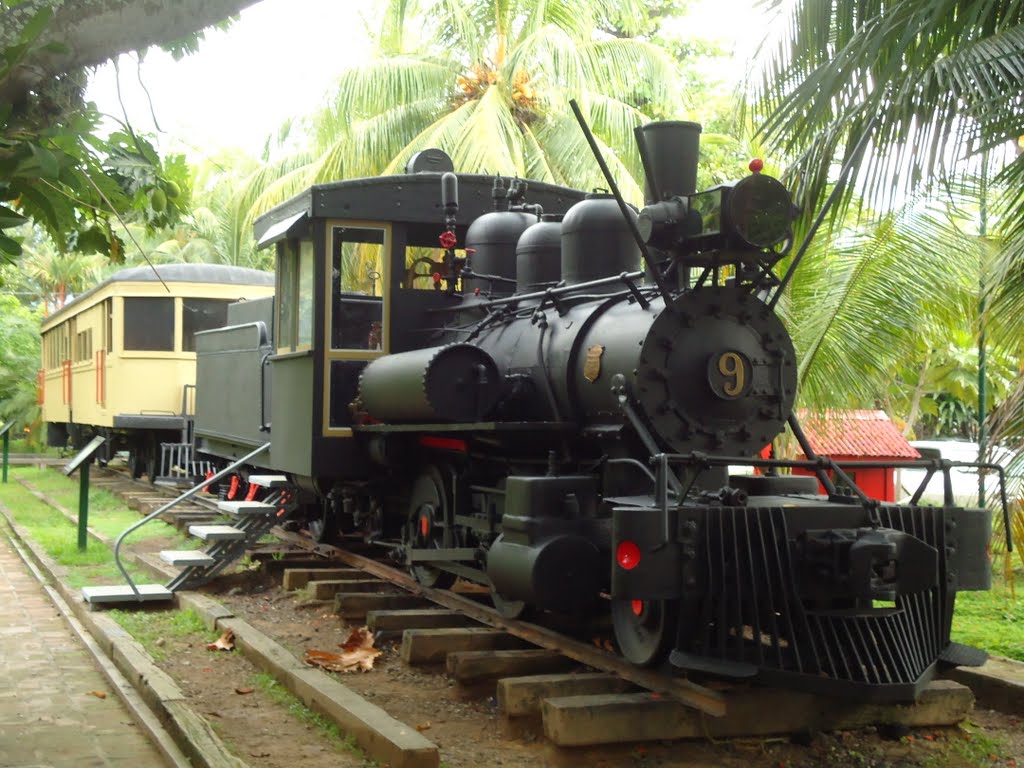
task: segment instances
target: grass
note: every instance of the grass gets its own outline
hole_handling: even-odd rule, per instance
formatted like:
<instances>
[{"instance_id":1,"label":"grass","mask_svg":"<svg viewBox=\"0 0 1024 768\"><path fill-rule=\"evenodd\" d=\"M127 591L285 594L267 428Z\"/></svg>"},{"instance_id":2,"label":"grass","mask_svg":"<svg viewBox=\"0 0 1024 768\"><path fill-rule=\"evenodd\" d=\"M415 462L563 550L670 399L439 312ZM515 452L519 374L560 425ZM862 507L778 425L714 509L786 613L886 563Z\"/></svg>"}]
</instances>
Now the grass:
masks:
<instances>
[{"instance_id":1,"label":"grass","mask_svg":"<svg viewBox=\"0 0 1024 768\"><path fill-rule=\"evenodd\" d=\"M26 488L14 481L16 477L24 478L40 491L64 506L77 510L77 479L68 479L51 471L19 467L7 485L0 485L0 501L13 512L17 521L54 560L70 569L65 577L68 584L75 587L107 581L122 582L109 547L92 540L85 552L78 551L76 526L63 515L31 494ZM168 638L216 638L194 610L110 609L107 614L137 640L157 662L166 660L168 651L164 641ZM253 679L253 684L300 722L318 731L337 749L350 752L360 758L366 766L376 766L357 745L353 736L345 735L336 724L307 708L270 675L258 672ZM105 492L90 493L90 525L105 533L112 528L118 533L140 519L139 514L126 509L115 497ZM182 538L173 527L154 520L150 525L158 530L157 535L173 534L178 540ZM142 582L148 579L135 568L127 566L132 578ZM188 539L174 546L185 548L194 540Z\"/></svg>"},{"instance_id":2,"label":"grass","mask_svg":"<svg viewBox=\"0 0 1024 768\"><path fill-rule=\"evenodd\" d=\"M107 612L117 623L142 644L149 654L157 661L164 661L167 657L166 649L161 641L170 637L185 638L198 637L209 637L211 642L215 637L207 628L201 617L193 609L179 610L133 610L111 609Z\"/></svg>"},{"instance_id":3,"label":"grass","mask_svg":"<svg viewBox=\"0 0 1024 768\"><path fill-rule=\"evenodd\" d=\"M996 577L991 590L984 592L962 592L957 594L951 637L956 641L981 648L991 653L1024 661L1024 599L1012 597L1008 584L1000 577Z\"/></svg>"},{"instance_id":4,"label":"grass","mask_svg":"<svg viewBox=\"0 0 1024 768\"><path fill-rule=\"evenodd\" d=\"M273 676L260 671L251 678L252 685L266 695L271 701L287 710L289 714L304 724L316 730L333 745L338 749L350 752L365 760L367 765L373 765L377 763L366 758L364 753L356 743L354 736L345 734L336 724L310 709L278 682Z\"/></svg>"},{"instance_id":5,"label":"grass","mask_svg":"<svg viewBox=\"0 0 1024 768\"><path fill-rule=\"evenodd\" d=\"M113 540L130 526L140 520L140 513L126 508L123 501L105 490L91 489L89 493L89 526L103 535ZM79 482L77 477L68 478L50 469L20 468L15 473L16 478L22 479L60 505L77 515L79 503ZM177 535L176 529L160 520L155 520L131 536L131 540L138 540Z\"/></svg>"},{"instance_id":6,"label":"grass","mask_svg":"<svg viewBox=\"0 0 1024 768\"><path fill-rule=\"evenodd\" d=\"M991 737L972 724L968 723L961 727L961 733L948 738L939 753L930 756L921 764L921 768L944 768L951 765L959 766L964 765L976 766L1003 765L1003 761L1012 756L1007 753L1007 747L1000 741Z\"/></svg>"},{"instance_id":7,"label":"grass","mask_svg":"<svg viewBox=\"0 0 1024 768\"><path fill-rule=\"evenodd\" d=\"M27 529L30 535L57 563L70 569L66 579L70 586L77 587L100 583L122 583L123 578L114 561L110 547L90 538L84 552L78 550L76 525L13 480L20 477L26 479L35 487L54 498L50 489L77 485L77 480L68 479L52 471L18 467L8 484L0 487L0 500L12 510L18 523ZM113 538L133 523L140 519L138 514L124 508L93 510L90 496L90 526ZM180 536L174 528L156 520L150 526L150 536ZM144 582L151 580L149 576L132 565L124 563L133 580ZM77 511L77 489L73 509ZM147 538L143 529L138 538ZM109 502L103 498L104 506Z\"/></svg>"}]
</instances>

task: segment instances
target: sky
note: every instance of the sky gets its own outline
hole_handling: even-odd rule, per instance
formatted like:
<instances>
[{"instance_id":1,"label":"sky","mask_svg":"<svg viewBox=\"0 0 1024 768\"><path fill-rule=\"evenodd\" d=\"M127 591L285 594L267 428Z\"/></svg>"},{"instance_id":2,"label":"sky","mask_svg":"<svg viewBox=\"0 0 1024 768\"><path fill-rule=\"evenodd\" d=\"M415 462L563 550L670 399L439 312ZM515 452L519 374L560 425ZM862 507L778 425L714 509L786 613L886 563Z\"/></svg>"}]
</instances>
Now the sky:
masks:
<instances>
[{"instance_id":1,"label":"sky","mask_svg":"<svg viewBox=\"0 0 1024 768\"><path fill-rule=\"evenodd\" d=\"M208 31L197 53L177 61L156 47L147 52L141 63L135 55L122 55L116 69L111 63L99 68L91 79L85 98L96 102L101 111L122 119L125 112L136 131L157 133L162 150L184 151L194 159L223 147L237 146L259 154L267 136L275 132L287 116L309 113L317 105L341 71L369 53L365 24L353 10L362 4L328 0L265 0L243 11L240 18L226 31ZM161 130L156 132L149 105Z\"/></svg>"},{"instance_id":2,"label":"sky","mask_svg":"<svg viewBox=\"0 0 1024 768\"><path fill-rule=\"evenodd\" d=\"M121 56L116 70L112 63L100 67L91 79L86 96L105 113L123 120L125 113L134 130L156 134L161 152L184 152L194 162L228 147L238 147L258 156L268 136L276 132L287 117L307 114L313 111L340 73L370 53L365 20L360 18L357 10L371 4L337 0L265 0L243 11L228 31L208 31L197 53L175 62L169 54L155 48L147 52L141 63L135 55ZM750 31L749 13L752 0L699 0L685 25L698 36L715 37L728 49ZM150 114L155 114L159 132Z\"/></svg>"}]
</instances>

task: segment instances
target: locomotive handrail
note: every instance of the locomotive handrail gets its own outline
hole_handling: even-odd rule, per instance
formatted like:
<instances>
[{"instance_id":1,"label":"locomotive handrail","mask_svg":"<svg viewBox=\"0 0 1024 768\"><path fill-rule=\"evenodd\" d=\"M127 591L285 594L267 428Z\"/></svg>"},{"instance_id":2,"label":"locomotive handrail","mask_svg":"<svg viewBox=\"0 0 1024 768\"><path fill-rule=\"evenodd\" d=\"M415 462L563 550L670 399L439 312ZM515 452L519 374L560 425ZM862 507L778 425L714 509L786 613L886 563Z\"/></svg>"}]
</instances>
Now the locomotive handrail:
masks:
<instances>
[{"instance_id":1,"label":"locomotive handrail","mask_svg":"<svg viewBox=\"0 0 1024 768\"><path fill-rule=\"evenodd\" d=\"M203 488L229 474L240 466L269 448L272 443L268 442L239 459L211 477L205 478L199 483L187 491L143 518L120 534L115 543L113 552L115 563L121 572L138 601L142 601L142 596L134 582L121 562L119 555L120 546L125 538L130 534L172 507L200 492Z\"/></svg>"},{"instance_id":2,"label":"locomotive handrail","mask_svg":"<svg viewBox=\"0 0 1024 768\"><path fill-rule=\"evenodd\" d=\"M501 305L518 303L535 299L561 295L589 288L599 287L622 282L627 279L632 280L643 278L644 270L640 270L579 283L550 288L530 293L483 300L474 305L484 308ZM447 307L439 307L427 309L427 313L441 313L465 311L468 307L464 303Z\"/></svg>"},{"instance_id":3,"label":"locomotive handrail","mask_svg":"<svg viewBox=\"0 0 1024 768\"><path fill-rule=\"evenodd\" d=\"M1008 553L1014 550L1006 485L1005 469L997 464L989 462L967 462L944 459L928 459L881 461L853 460L837 461L829 457L819 456L813 459L770 459L730 456L713 456L700 452L685 454L663 453L651 456L651 461L660 471L663 461L665 466L671 463L711 466L748 466L756 468L796 468L817 471L833 470L845 480L858 496L866 499L873 508L880 503L867 497L843 471L842 467L853 469L926 469L927 473L910 500L911 505L916 505L929 482L938 470L944 474L944 506L954 506L950 475L951 469L960 468L987 469L995 472L999 475L1000 495Z\"/></svg>"}]
</instances>

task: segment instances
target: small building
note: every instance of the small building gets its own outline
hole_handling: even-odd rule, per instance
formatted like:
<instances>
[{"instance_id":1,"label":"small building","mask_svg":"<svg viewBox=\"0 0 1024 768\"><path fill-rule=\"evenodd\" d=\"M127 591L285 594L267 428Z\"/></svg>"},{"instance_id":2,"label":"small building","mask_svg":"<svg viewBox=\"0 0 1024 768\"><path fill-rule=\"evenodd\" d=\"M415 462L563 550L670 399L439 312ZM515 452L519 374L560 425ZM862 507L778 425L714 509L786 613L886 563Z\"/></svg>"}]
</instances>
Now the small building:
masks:
<instances>
[{"instance_id":1,"label":"small building","mask_svg":"<svg viewBox=\"0 0 1024 768\"><path fill-rule=\"evenodd\" d=\"M845 461L904 461L920 458L920 454L903 436L883 410L830 410L822 413L800 412L801 425L814 452L821 456L828 456L840 464ZM844 470L867 496L883 501L896 501L896 470L891 468ZM794 474L812 475L812 471L793 469ZM797 458L806 459L801 453Z\"/></svg>"}]
</instances>

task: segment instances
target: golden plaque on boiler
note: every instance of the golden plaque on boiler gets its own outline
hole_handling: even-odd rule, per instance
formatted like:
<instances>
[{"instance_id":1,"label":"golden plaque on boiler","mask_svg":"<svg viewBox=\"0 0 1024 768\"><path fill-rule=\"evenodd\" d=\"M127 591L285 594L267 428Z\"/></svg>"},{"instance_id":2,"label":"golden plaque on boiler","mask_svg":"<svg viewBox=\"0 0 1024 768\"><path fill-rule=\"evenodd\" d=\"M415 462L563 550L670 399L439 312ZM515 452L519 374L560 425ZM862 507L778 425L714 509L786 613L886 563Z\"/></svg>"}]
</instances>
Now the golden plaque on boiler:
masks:
<instances>
[{"instance_id":1,"label":"golden plaque on boiler","mask_svg":"<svg viewBox=\"0 0 1024 768\"><path fill-rule=\"evenodd\" d=\"M601 371L601 360L605 347L602 345L593 345L587 349L586 358L583 375L588 381L593 382L599 378Z\"/></svg>"}]
</instances>

